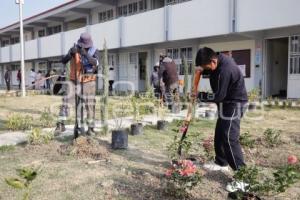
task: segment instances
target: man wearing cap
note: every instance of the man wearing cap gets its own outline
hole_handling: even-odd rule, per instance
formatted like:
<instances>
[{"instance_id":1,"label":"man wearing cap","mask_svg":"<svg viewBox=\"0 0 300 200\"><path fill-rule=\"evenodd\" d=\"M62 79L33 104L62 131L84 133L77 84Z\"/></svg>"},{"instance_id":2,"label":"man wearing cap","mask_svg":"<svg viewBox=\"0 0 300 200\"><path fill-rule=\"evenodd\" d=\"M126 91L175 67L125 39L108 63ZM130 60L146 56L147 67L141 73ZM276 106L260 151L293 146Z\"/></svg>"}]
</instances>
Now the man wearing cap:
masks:
<instances>
[{"instance_id":1,"label":"man wearing cap","mask_svg":"<svg viewBox=\"0 0 300 200\"><path fill-rule=\"evenodd\" d=\"M59 118L55 132L57 135L66 130L65 129L64 122L68 115L68 106L67 104L69 100L74 100L75 96L74 91L76 77L78 81L76 86L83 86L83 93L84 94L80 95L81 89L76 89L77 94L80 98L80 104L84 103L86 109L87 115L86 113L87 118L88 130L86 133L88 135L94 135L95 117L95 107L96 99L95 101L96 89L96 80L97 68L99 64L99 60L98 56L99 52L93 45L92 39L89 33L82 33L76 45L70 49L67 55L62 58L62 63L65 64L71 61L70 68L70 76L69 89L67 93L63 99L63 104L60 109ZM75 56L76 52L80 54L81 69L76 69ZM83 126L83 124L80 125Z\"/></svg>"},{"instance_id":2,"label":"man wearing cap","mask_svg":"<svg viewBox=\"0 0 300 200\"><path fill-rule=\"evenodd\" d=\"M177 71L177 67L174 61L170 58L166 56L161 55L160 58L160 66L158 74L159 75L160 83L160 90L165 102L167 103L169 109L172 109L172 107L175 101L175 97L178 92L178 80L179 80Z\"/></svg>"}]
</instances>

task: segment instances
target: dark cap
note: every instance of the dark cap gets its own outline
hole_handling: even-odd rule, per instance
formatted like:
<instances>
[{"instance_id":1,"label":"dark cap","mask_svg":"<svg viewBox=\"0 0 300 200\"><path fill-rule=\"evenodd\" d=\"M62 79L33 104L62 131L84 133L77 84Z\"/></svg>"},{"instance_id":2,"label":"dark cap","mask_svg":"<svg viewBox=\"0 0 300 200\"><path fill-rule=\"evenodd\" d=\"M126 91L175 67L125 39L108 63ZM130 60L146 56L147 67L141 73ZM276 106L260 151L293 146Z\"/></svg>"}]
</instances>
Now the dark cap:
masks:
<instances>
[{"instance_id":1,"label":"dark cap","mask_svg":"<svg viewBox=\"0 0 300 200\"><path fill-rule=\"evenodd\" d=\"M77 43L78 43L79 46L83 48L91 48L93 46L93 42L90 34L86 32L84 34L83 32L80 36L80 38Z\"/></svg>"}]
</instances>

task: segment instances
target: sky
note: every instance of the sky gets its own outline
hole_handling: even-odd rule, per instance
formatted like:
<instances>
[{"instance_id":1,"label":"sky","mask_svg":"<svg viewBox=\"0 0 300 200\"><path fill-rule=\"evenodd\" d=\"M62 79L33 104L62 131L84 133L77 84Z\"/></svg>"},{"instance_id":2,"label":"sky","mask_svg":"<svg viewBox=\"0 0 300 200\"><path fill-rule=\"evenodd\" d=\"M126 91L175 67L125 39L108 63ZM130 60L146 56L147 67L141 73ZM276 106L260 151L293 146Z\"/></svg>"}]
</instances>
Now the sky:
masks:
<instances>
[{"instance_id":1,"label":"sky","mask_svg":"<svg viewBox=\"0 0 300 200\"><path fill-rule=\"evenodd\" d=\"M32 16L49 9L64 3L68 1L69 0L23 0L26 2L23 6L23 17L24 19L28 17ZM19 5L14 3L17 0L1 0L0 13L0 28L2 28L19 21Z\"/></svg>"}]
</instances>

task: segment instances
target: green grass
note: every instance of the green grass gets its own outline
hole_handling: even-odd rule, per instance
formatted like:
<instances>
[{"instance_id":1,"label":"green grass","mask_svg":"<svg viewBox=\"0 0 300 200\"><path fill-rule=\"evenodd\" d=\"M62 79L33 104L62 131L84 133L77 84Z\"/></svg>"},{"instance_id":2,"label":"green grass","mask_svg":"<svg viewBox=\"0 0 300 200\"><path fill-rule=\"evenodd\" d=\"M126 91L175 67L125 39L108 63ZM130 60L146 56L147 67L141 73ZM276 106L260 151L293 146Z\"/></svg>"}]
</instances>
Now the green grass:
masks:
<instances>
[{"instance_id":1,"label":"green grass","mask_svg":"<svg viewBox=\"0 0 300 200\"><path fill-rule=\"evenodd\" d=\"M5 146L0 146L0 153L8 152L13 151L15 150L15 146L11 145L3 145Z\"/></svg>"}]
</instances>

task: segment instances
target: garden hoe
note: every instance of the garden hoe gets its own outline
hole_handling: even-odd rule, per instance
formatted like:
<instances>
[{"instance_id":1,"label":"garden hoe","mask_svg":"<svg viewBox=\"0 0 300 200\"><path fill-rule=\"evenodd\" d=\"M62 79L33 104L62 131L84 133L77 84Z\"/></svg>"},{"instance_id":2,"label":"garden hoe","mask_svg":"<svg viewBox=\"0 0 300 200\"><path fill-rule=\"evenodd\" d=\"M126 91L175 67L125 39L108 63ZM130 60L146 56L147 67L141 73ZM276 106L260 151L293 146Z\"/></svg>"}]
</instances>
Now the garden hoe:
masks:
<instances>
[{"instance_id":1,"label":"garden hoe","mask_svg":"<svg viewBox=\"0 0 300 200\"><path fill-rule=\"evenodd\" d=\"M200 81L201 76L201 72L200 70L196 70L193 82L192 95L188 108L187 115L183 121L183 123L180 129L178 130L180 131L182 135L180 140L178 150L177 152L180 157L181 157L182 153L182 146L183 142L186 137L187 133L192 117L193 108L196 101L197 97L198 86Z\"/></svg>"},{"instance_id":2,"label":"garden hoe","mask_svg":"<svg viewBox=\"0 0 300 200\"><path fill-rule=\"evenodd\" d=\"M82 135L84 133L83 122L83 100L82 102L83 94L83 84L81 78L82 77L77 77L82 74L83 67L81 61L80 54L77 52L74 57L73 66L74 68L75 66L75 121L74 132L74 136L75 140L79 135L79 131ZM80 118L81 116L80 123L81 121L81 125L79 128L78 115L78 106L80 102L81 109L81 113ZM81 97L78 96L77 92L78 80L80 80L81 88ZM75 44L74 45L75 47Z\"/></svg>"}]
</instances>

